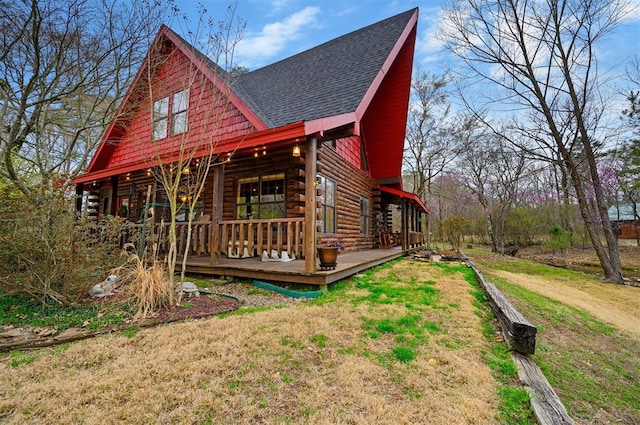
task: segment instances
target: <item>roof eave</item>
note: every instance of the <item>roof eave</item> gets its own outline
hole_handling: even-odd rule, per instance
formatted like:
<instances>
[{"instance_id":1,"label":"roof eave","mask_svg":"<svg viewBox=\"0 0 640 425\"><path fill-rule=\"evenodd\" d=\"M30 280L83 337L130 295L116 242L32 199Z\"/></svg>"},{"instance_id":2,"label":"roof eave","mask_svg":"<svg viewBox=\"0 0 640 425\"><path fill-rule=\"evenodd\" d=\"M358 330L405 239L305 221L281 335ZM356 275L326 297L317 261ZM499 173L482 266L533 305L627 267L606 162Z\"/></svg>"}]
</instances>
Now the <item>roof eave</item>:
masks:
<instances>
[{"instance_id":1,"label":"roof eave","mask_svg":"<svg viewBox=\"0 0 640 425\"><path fill-rule=\"evenodd\" d=\"M353 128L354 135L359 135L359 120L358 120L355 112L351 112L343 114L329 117L325 117L309 121L304 122L305 130L306 135L318 135L322 137L324 133L337 128L352 124L354 124Z\"/></svg>"}]
</instances>

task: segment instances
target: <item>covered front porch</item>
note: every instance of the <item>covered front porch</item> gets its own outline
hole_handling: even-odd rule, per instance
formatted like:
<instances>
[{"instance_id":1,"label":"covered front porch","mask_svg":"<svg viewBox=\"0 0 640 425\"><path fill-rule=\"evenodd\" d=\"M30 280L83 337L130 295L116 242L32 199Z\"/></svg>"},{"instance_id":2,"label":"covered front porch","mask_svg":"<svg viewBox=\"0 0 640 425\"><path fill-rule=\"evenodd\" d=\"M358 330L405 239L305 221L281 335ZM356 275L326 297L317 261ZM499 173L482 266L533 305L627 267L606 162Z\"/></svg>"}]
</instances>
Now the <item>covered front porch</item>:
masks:
<instances>
[{"instance_id":1,"label":"covered front porch","mask_svg":"<svg viewBox=\"0 0 640 425\"><path fill-rule=\"evenodd\" d=\"M332 270L319 270L312 273L305 272L305 263L302 259L285 262L265 262L259 257L239 259L223 257L216 265L211 265L208 257L193 255L188 257L187 266L187 272L218 276L233 277L279 282L294 283L316 285L323 289L330 284L386 262L399 258L408 253L399 246L387 249L374 249L346 252L339 254L336 268Z\"/></svg>"},{"instance_id":2,"label":"covered front porch","mask_svg":"<svg viewBox=\"0 0 640 425\"><path fill-rule=\"evenodd\" d=\"M422 247L422 238L415 232L407 232L412 240L404 246L400 241L395 246L344 252L339 255L336 268L332 270L319 270L309 271L305 259L304 218L283 218L262 220L193 221L187 263L187 271L195 273L317 285L324 286L372 267L397 258L407 253ZM187 248L188 232L188 223L178 223L176 227L177 241L177 250L181 258ZM159 235L160 251L166 252L168 244L166 237L168 224L156 224L154 234ZM310 261L316 262L315 255Z\"/></svg>"}]
</instances>

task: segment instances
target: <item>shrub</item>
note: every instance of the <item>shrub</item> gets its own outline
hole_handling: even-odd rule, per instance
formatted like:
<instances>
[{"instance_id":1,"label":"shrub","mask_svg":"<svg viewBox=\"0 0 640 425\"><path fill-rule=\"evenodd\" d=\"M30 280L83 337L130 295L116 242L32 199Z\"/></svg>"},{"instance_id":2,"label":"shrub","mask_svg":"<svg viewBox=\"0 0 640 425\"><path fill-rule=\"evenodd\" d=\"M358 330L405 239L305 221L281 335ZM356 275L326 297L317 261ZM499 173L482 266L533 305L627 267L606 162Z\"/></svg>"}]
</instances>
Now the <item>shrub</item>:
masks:
<instances>
[{"instance_id":1,"label":"shrub","mask_svg":"<svg viewBox=\"0 0 640 425\"><path fill-rule=\"evenodd\" d=\"M85 295L89 288L103 279L109 270L116 266L119 259L118 239L120 234L120 226L117 220L106 221L104 227L98 228L95 224L77 220L72 200L61 196L54 196L38 205L33 205L20 193L7 186L2 186L3 201L0 206L0 280L7 291L20 292L36 297L46 303L53 301L60 304L72 304Z\"/></svg>"},{"instance_id":2,"label":"shrub","mask_svg":"<svg viewBox=\"0 0 640 425\"><path fill-rule=\"evenodd\" d=\"M560 226L555 225L550 227L549 232L549 239L545 242L544 246L551 249L555 254L556 248L562 253L564 249L571 245L571 233L561 228Z\"/></svg>"},{"instance_id":3,"label":"shrub","mask_svg":"<svg viewBox=\"0 0 640 425\"><path fill-rule=\"evenodd\" d=\"M173 300L171 289L164 269L160 263L154 261L151 265L147 266L143 256L141 259L137 254L129 254L126 263L114 270L114 273L118 275L118 281L120 286L125 285L129 285L130 290L137 307L135 318L145 318L149 312L171 304Z\"/></svg>"}]
</instances>

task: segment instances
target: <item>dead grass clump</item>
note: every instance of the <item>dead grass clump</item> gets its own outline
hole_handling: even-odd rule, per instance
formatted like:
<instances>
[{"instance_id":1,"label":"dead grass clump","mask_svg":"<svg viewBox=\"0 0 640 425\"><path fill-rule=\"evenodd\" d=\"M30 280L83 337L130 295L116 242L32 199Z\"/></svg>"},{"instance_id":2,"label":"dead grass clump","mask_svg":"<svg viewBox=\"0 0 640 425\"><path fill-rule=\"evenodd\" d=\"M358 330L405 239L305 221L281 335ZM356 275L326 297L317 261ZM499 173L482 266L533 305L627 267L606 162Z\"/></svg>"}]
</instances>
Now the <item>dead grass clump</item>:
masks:
<instances>
[{"instance_id":1,"label":"dead grass clump","mask_svg":"<svg viewBox=\"0 0 640 425\"><path fill-rule=\"evenodd\" d=\"M114 274L118 275L120 283L128 285L137 309L134 319L144 319L151 312L171 304L173 295L163 266L155 260L148 267L144 258L140 258L137 254L124 252L127 257L127 261L121 266L114 270Z\"/></svg>"}]
</instances>

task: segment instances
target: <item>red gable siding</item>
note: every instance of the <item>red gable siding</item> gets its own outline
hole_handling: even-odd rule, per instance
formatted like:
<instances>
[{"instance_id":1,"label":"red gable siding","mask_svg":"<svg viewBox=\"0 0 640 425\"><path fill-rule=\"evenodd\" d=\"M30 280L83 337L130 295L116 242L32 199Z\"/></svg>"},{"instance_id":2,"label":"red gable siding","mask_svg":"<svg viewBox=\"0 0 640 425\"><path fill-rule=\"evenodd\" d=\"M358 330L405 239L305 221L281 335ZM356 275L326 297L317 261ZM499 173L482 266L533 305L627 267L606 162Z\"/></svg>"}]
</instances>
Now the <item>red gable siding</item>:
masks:
<instances>
[{"instance_id":1,"label":"red gable siding","mask_svg":"<svg viewBox=\"0 0 640 425\"><path fill-rule=\"evenodd\" d=\"M413 50L416 34L415 25L408 38L372 100L362 120L362 136L364 141L371 178L400 177L401 173L404 143L413 59Z\"/></svg>"},{"instance_id":2,"label":"red gable siding","mask_svg":"<svg viewBox=\"0 0 640 425\"><path fill-rule=\"evenodd\" d=\"M156 101L186 88L189 88L188 129L186 133L151 142L152 121L151 116L151 107L152 103L149 99L148 87L137 87L136 91L143 94L135 97L145 99L134 105L131 117L125 125L125 130L119 137L111 141L115 146L109 158L100 168L108 168L134 164L151 165L157 161L157 157L177 152L181 145L191 148L213 142L249 134L255 132L255 128L242 114L211 82L178 49L174 49L159 68L153 80L153 96Z\"/></svg>"},{"instance_id":3,"label":"red gable siding","mask_svg":"<svg viewBox=\"0 0 640 425\"><path fill-rule=\"evenodd\" d=\"M344 159L350 163L358 169L362 169L361 154L360 143L360 139L357 135L345 138L339 139L336 140L335 151Z\"/></svg>"}]
</instances>

